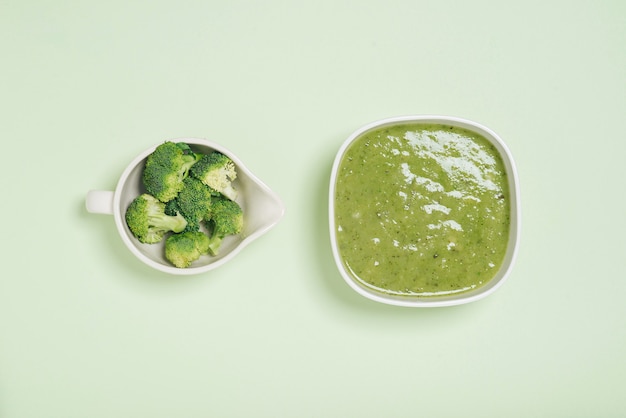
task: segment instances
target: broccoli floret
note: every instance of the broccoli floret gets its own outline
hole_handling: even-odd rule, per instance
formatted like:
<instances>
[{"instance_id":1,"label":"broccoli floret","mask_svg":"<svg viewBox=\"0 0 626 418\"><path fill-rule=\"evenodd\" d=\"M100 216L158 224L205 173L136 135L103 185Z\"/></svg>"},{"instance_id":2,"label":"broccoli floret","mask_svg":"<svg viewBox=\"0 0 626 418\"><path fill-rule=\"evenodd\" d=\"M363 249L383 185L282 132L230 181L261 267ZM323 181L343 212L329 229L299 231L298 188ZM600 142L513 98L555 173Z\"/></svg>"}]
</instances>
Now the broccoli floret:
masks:
<instances>
[{"instance_id":1,"label":"broccoli floret","mask_svg":"<svg viewBox=\"0 0 626 418\"><path fill-rule=\"evenodd\" d=\"M191 175L202 181L206 185L233 201L237 198L238 192L233 187L232 182L236 179L237 175L235 164L230 158L219 152L216 151L202 156L198 162L191 167Z\"/></svg>"},{"instance_id":2,"label":"broccoli floret","mask_svg":"<svg viewBox=\"0 0 626 418\"><path fill-rule=\"evenodd\" d=\"M187 222L187 225L183 231L183 232L190 231L199 231L200 229L201 219L194 219L185 217L182 213L179 206L178 197L165 203L165 215L175 216L179 214L183 216Z\"/></svg>"},{"instance_id":3,"label":"broccoli floret","mask_svg":"<svg viewBox=\"0 0 626 418\"><path fill-rule=\"evenodd\" d=\"M133 235L142 243L152 244L160 242L166 233L171 231L176 233L184 230L187 225L187 222L182 215L171 216L165 214L165 204L161 202L151 195L144 193L133 200L127 209L125 216L126 222Z\"/></svg>"},{"instance_id":4,"label":"broccoli floret","mask_svg":"<svg viewBox=\"0 0 626 418\"><path fill-rule=\"evenodd\" d=\"M178 201L176 199L172 199L164 204L164 210L165 214L171 216L175 216L179 214L180 213L180 209L178 205Z\"/></svg>"},{"instance_id":5,"label":"broccoli floret","mask_svg":"<svg viewBox=\"0 0 626 418\"><path fill-rule=\"evenodd\" d=\"M211 211L212 193L211 189L198 179L192 177L188 177L183 182L184 186L176 198L177 203L180 213L189 221L201 222L209 219L211 215Z\"/></svg>"},{"instance_id":6,"label":"broccoli floret","mask_svg":"<svg viewBox=\"0 0 626 418\"><path fill-rule=\"evenodd\" d=\"M190 266L192 262L200 258L200 256L208 252L209 238L205 233L196 231L189 231L175 234L168 237L165 242L165 258L178 268L186 268Z\"/></svg>"},{"instance_id":7,"label":"broccoli floret","mask_svg":"<svg viewBox=\"0 0 626 418\"><path fill-rule=\"evenodd\" d=\"M177 143L166 141L158 146L147 158L143 172L142 179L147 192L162 202L167 202L175 198L178 193L183 189L183 180L188 176L190 168L201 158L201 154L194 153L187 143Z\"/></svg>"},{"instance_id":8,"label":"broccoli floret","mask_svg":"<svg viewBox=\"0 0 626 418\"><path fill-rule=\"evenodd\" d=\"M238 234L243 230L243 213L241 207L236 202L226 198L218 197L214 199L212 206L212 215L210 223L212 228L209 245L209 253L212 255L217 255L223 240L226 236Z\"/></svg>"},{"instance_id":9,"label":"broccoli floret","mask_svg":"<svg viewBox=\"0 0 626 418\"><path fill-rule=\"evenodd\" d=\"M183 188L175 198L165 203L165 214L173 216L180 214L187 220L187 226L183 231L199 231L201 223L209 219L211 213L210 209L213 195L213 191L199 180L192 177L187 177L183 182Z\"/></svg>"}]
</instances>

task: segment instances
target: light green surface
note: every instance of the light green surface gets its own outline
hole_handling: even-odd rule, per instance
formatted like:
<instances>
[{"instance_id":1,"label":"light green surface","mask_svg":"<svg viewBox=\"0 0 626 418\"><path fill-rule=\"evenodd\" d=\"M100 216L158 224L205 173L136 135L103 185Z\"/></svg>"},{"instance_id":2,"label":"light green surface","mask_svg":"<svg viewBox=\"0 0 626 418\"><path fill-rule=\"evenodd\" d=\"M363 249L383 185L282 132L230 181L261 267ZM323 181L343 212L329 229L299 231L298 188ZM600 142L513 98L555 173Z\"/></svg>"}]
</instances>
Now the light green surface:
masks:
<instances>
[{"instance_id":1,"label":"light green surface","mask_svg":"<svg viewBox=\"0 0 626 418\"><path fill-rule=\"evenodd\" d=\"M322 0L308 3L270 2L77 2L12 1L0 3L0 125L4 230L1 251L4 268L0 282L0 418L79 417L529 417L626 416L626 278L623 120L626 113L626 3L619 1L533 1L529 2L387 1L344 2ZM327 193L331 163L341 143L359 126L390 116L427 113L452 115L475 120L495 130L508 144L517 162L522 190L522 244L514 271L502 288L484 300L459 307L426 310L392 307L367 300L345 285L332 260L328 236ZM112 189L127 162L158 141L183 136L202 136L227 146L283 198L288 210L281 224L217 271L194 277L169 277L149 269L131 256L120 240L111 217L85 213L84 198L89 189Z\"/></svg>"}]
</instances>

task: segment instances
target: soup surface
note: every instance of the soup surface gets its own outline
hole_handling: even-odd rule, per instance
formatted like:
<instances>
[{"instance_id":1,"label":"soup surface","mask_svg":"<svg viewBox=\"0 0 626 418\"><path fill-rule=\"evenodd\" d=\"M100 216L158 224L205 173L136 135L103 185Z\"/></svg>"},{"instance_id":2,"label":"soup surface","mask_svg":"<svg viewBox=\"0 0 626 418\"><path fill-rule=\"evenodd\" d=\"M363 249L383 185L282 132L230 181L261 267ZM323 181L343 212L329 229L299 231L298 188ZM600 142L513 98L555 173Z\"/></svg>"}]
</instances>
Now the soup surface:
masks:
<instances>
[{"instance_id":1,"label":"soup surface","mask_svg":"<svg viewBox=\"0 0 626 418\"><path fill-rule=\"evenodd\" d=\"M352 142L343 155L336 175L334 211L338 250L346 268L363 285L385 293L428 297L468 291L486 284L497 272L503 261L507 246L510 221L510 198L505 169L500 154L491 142L474 132L453 126L412 122L406 124L385 126L366 132Z\"/></svg>"}]
</instances>

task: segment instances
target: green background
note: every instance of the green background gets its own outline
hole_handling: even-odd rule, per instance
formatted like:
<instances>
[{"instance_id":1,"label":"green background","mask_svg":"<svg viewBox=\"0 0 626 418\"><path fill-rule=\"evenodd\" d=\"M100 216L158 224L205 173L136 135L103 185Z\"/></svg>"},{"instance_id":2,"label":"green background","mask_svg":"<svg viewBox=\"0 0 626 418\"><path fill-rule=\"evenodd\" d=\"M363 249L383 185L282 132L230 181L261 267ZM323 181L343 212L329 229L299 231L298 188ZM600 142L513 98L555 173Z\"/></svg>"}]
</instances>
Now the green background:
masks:
<instances>
[{"instance_id":1,"label":"green background","mask_svg":"<svg viewBox=\"0 0 626 418\"><path fill-rule=\"evenodd\" d=\"M216 2L32 1L0 2L0 137L2 141L2 220L0 299L0 418L96 417L553 417L626 417L626 280L624 172L626 97L626 4L622 1L406 1ZM445 114L476 120L497 132L510 148L519 169L523 220L520 252L510 279L494 294L473 304L439 309L398 308L370 301L350 290L338 273L330 251L327 212L331 163L342 142L358 127L381 118L411 114ZM280 224L222 268L196 277L171 277L148 268L126 251L110 216L88 214L83 205L89 189L112 190L125 166L140 152L164 140L185 136L203 137L227 146L283 199L288 211Z\"/></svg>"}]
</instances>

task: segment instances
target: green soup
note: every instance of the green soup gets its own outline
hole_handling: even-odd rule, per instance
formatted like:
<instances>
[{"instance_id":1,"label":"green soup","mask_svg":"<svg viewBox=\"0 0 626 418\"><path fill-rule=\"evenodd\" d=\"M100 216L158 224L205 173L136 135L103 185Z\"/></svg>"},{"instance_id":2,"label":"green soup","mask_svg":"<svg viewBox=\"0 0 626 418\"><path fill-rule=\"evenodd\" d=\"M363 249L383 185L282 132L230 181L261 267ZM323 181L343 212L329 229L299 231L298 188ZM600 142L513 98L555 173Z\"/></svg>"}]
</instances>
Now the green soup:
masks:
<instances>
[{"instance_id":1,"label":"green soup","mask_svg":"<svg viewBox=\"0 0 626 418\"><path fill-rule=\"evenodd\" d=\"M343 155L336 174L334 207L337 247L346 268L362 285L385 293L427 297L461 293L480 287L493 278L502 264L507 247L510 222L510 197L505 168L500 154L491 142L474 132L453 126L413 122L368 130L350 144Z\"/></svg>"}]
</instances>

